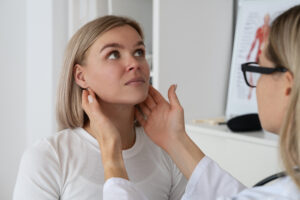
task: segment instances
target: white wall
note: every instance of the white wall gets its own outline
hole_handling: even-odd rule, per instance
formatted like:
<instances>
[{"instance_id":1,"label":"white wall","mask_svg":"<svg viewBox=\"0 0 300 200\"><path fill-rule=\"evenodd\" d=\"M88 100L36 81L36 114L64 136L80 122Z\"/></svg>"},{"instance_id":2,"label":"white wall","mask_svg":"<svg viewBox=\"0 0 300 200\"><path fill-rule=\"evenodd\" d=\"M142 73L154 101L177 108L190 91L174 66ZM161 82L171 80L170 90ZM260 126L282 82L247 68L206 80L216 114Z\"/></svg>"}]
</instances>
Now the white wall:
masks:
<instances>
[{"instance_id":1,"label":"white wall","mask_svg":"<svg viewBox=\"0 0 300 200\"><path fill-rule=\"evenodd\" d=\"M68 37L68 4L67 0L53 0L53 9L52 11L53 15L53 19L52 23L53 27L52 33L53 31L53 41L52 56L53 56L52 87L53 95L52 100L53 104L52 104L54 109L52 110L53 114L53 131L57 130L57 126L55 118L55 111L56 93L58 82L60 72L63 62L63 58L65 49L69 38Z\"/></svg>"},{"instance_id":2,"label":"white wall","mask_svg":"<svg viewBox=\"0 0 300 200\"><path fill-rule=\"evenodd\" d=\"M53 104L53 51L52 53L53 45L53 27L52 0L46 0L42 1L36 0L27 0L26 3L26 75L26 130L27 144L31 144L39 138L49 136L53 131L53 114L52 110L54 109Z\"/></svg>"},{"instance_id":3,"label":"white wall","mask_svg":"<svg viewBox=\"0 0 300 200\"><path fill-rule=\"evenodd\" d=\"M55 130L54 106L56 89L56 85L62 61L63 52L67 41L67 0L56 0L0 0L0 48L1 70L0 88L2 92L0 103L0 118L1 126L0 155L1 159L0 174L0 199L12 199L12 195L21 156L27 146L31 144L38 139L53 134Z\"/></svg>"},{"instance_id":4,"label":"white wall","mask_svg":"<svg viewBox=\"0 0 300 200\"><path fill-rule=\"evenodd\" d=\"M0 52L1 68L0 89L1 93L0 104L0 122L1 126L0 153L1 162L0 169L0 186L1 190L0 195L0 199L11 199L11 194L15 179L20 157L25 146L26 139L25 134L26 127L25 122L25 80L26 67L25 46L26 31L25 22L25 0L0 0L0 25L1 29L0 34Z\"/></svg>"},{"instance_id":5,"label":"white wall","mask_svg":"<svg viewBox=\"0 0 300 200\"><path fill-rule=\"evenodd\" d=\"M170 84L178 83L177 93L185 110L186 122L194 119L214 117L225 115L225 105L227 97L228 78L231 58L233 15L234 11L233 0L211 0L207 1L191 0L187 1L179 0L154 0L154 35L153 39L154 67L155 72L158 76L158 80L154 80L154 85L158 86L159 90L166 96Z\"/></svg>"},{"instance_id":6,"label":"white wall","mask_svg":"<svg viewBox=\"0 0 300 200\"><path fill-rule=\"evenodd\" d=\"M27 0L26 7L26 26L27 30L26 41L26 120L27 144L30 145L38 139L49 136L56 132L55 110L56 92L58 80L65 48L68 38L68 5L66 0L46 0L42 1L38 0Z\"/></svg>"}]
</instances>

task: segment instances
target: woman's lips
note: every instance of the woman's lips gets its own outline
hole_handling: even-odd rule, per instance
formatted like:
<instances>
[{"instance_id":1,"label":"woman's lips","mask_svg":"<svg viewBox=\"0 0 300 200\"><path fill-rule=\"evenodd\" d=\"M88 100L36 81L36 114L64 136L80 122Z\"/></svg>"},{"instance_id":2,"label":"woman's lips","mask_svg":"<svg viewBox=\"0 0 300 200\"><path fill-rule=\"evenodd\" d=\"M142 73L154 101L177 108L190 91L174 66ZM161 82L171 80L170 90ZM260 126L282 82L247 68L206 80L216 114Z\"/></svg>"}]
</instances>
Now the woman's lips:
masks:
<instances>
[{"instance_id":1,"label":"woman's lips","mask_svg":"<svg viewBox=\"0 0 300 200\"><path fill-rule=\"evenodd\" d=\"M134 78L126 82L125 85L139 85L145 83L145 80L143 78L137 77L139 78Z\"/></svg>"}]
</instances>

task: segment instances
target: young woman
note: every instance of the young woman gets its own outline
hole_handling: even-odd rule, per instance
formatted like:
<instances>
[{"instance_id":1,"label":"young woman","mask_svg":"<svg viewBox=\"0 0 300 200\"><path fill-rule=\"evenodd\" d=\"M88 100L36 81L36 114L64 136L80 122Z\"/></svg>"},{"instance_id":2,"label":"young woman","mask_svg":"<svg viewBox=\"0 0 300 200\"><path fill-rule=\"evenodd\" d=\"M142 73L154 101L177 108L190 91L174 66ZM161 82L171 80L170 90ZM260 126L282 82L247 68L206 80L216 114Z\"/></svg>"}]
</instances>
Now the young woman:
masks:
<instances>
[{"instance_id":1,"label":"young woman","mask_svg":"<svg viewBox=\"0 0 300 200\"><path fill-rule=\"evenodd\" d=\"M114 16L107 16L97 19L85 25L73 36L68 45L65 56L65 60L60 79L57 98L57 116L60 132L48 138L41 140L25 152L22 159L14 193L14 200L55 199L65 200L102 199L102 188L105 180L116 174L120 177L125 178L129 177L139 191L143 192L149 199L164 200L171 200L180 199L184 192L186 180L173 162L165 152L148 139L141 127L137 128L135 124L134 109L136 104L143 102L148 95L149 81L149 67L145 58L145 48L143 40L143 34L139 25L134 21L127 18Z\"/></svg>"},{"instance_id":2,"label":"young woman","mask_svg":"<svg viewBox=\"0 0 300 200\"><path fill-rule=\"evenodd\" d=\"M158 145L165 149L175 162L187 179L189 179L183 199L189 200L194 199L205 199L210 200L214 199L223 200L236 199L234 200L273 199L300 200L300 128L300 40L300 5L292 8L277 17L272 24L267 44L265 45L259 58L259 64L253 63L246 63L242 65L245 78L247 84L252 87L256 87L257 98L259 114L263 128L269 131L280 135L280 151L287 175L268 185L246 189L241 184L222 169L213 161L204 155L202 151L197 147L187 135L184 128L183 111L175 93L175 88L173 85L169 90L169 104L156 90L151 87L147 100L140 105L143 115L138 111L136 111L137 118L144 128L148 136ZM104 187L104 195L108 194L113 191L115 195L126 192L128 199L147 199L143 195L141 191L135 190L135 186L125 179L114 178L107 181ZM247 73L255 73L260 76L257 82L249 82ZM111 195L107 195L108 199L116 199Z\"/></svg>"}]
</instances>

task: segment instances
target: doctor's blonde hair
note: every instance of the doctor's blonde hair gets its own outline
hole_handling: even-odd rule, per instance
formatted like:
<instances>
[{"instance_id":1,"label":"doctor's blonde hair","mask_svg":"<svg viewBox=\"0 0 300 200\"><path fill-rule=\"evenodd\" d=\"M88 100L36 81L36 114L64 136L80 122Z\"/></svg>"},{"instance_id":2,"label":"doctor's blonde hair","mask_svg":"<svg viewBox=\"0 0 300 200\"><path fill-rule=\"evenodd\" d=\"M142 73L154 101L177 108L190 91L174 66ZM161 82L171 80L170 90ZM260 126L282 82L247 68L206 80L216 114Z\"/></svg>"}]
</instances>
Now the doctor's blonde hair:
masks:
<instances>
[{"instance_id":1,"label":"doctor's blonde hair","mask_svg":"<svg viewBox=\"0 0 300 200\"><path fill-rule=\"evenodd\" d=\"M294 181L300 190L300 172L294 169L300 167L300 92L300 4L286 11L276 18L272 24L269 36L269 43L266 51L266 55L275 65L287 67L293 76L293 85L291 91L290 103L280 133L280 151L283 163L286 170L289 175Z\"/></svg>"},{"instance_id":2,"label":"doctor's blonde hair","mask_svg":"<svg viewBox=\"0 0 300 200\"><path fill-rule=\"evenodd\" d=\"M57 94L56 109L56 115L58 126L58 130L62 130L68 128L73 128L82 127L88 120L87 116L82 108L81 101L82 90L75 82L73 73L74 71L74 66L77 64L85 65L84 64L86 53L90 46L104 33L116 27L128 25L135 29L141 37L143 39L144 39L142 30L138 23L131 19L124 17L110 15L98 18L88 23L78 30L73 36L69 42L66 49L64 59L64 63L61 71L60 78L58 86Z\"/></svg>"}]
</instances>

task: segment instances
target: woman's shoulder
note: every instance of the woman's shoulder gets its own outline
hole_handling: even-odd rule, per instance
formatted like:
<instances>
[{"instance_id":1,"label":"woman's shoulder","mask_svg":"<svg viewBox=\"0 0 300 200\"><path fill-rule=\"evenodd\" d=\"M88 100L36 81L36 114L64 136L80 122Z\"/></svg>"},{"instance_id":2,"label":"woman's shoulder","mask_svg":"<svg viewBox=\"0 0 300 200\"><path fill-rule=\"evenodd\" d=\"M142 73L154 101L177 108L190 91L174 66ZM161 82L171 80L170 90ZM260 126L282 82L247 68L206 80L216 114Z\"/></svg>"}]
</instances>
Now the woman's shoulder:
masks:
<instances>
[{"instance_id":1,"label":"woman's shoulder","mask_svg":"<svg viewBox=\"0 0 300 200\"><path fill-rule=\"evenodd\" d=\"M69 148L67 147L73 144L71 143L75 143L78 141L78 137L76 131L76 129L65 129L63 130L58 132L51 136L40 139L28 147L26 149L23 155L23 160L33 160L31 159L36 160L45 159L53 156L58 157L57 153L61 153L63 147L64 148Z\"/></svg>"},{"instance_id":2,"label":"woman's shoulder","mask_svg":"<svg viewBox=\"0 0 300 200\"><path fill-rule=\"evenodd\" d=\"M46 137L46 141L50 143L54 148L58 148L62 146L68 147L72 146L77 143L83 141L81 140L85 138L84 137L83 135L87 134L82 130L83 129L79 127L77 128L71 129L69 128L62 130L47 138Z\"/></svg>"},{"instance_id":3,"label":"woman's shoulder","mask_svg":"<svg viewBox=\"0 0 300 200\"><path fill-rule=\"evenodd\" d=\"M61 180L64 180L64 172L67 170L62 170L62 166L69 166L64 163L68 161L72 156L69 157L68 150L66 150L68 142L67 143L68 138L70 141L74 140L74 130L69 129L65 129L49 137L43 138L37 141L33 144L26 148L26 149L22 156L19 168L18 176L16 184L15 195L26 194L31 194L28 191L35 195L35 193L42 192L38 189L44 190L51 191L53 195L58 195L58 194L62 187L62 183ZM44 188L40 188L41 185Z\"/></svg>"}]
</instances>

